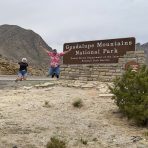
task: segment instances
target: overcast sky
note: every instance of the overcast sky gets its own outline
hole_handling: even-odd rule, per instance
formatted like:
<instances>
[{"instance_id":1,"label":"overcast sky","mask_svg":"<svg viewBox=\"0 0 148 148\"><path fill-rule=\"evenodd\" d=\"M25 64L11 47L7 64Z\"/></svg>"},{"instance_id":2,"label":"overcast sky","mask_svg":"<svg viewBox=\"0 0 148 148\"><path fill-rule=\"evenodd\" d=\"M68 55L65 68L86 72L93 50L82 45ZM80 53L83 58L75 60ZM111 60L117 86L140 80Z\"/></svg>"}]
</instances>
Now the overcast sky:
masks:
<instances>
[{"instance_id":1,"label":"overcast sky","mask_svg":"<svg viewBox=\"0 0 148 148\"><path fill-rule=\"evenodd\" d=\"M143 43L148 42L148 0L0 0L0 25L7 24L13 25L17 25L26 29L30 29L39 34L46 42L50 47L55 48L59 51L63 51L63 44L70 42L87 41L94 40L111 39L125 37L136 37L136 41Z\"/></svg>"}]
</instances>

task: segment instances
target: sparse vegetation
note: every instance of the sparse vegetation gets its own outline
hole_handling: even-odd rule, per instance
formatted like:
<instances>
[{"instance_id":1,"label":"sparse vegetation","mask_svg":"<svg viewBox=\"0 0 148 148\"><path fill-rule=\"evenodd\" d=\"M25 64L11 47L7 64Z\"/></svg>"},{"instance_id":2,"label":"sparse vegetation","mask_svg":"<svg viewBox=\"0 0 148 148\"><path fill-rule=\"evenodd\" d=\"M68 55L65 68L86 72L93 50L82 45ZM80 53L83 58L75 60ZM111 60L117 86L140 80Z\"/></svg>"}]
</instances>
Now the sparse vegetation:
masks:
<instances>
[{"instance_id":1,"label":"sparse vegetation","mask_svg":"<svg viewBox=\"0 0 148 148\"><path fill-rule=\"evenodd\" d=\"M81 108L83 105L83 103L81 99L78 99L74 101L73 104L74 107Z\"/></svg>"},{"instance_id":2,"label":"sparse vegetation","mask_svg":"<svg viewBox=\"0 0 148 148\"><path fill-rule=\"evenodd\" d=\"M45 101L43 107L45 107L50 108L51 106L48 101Z\"/></svg>"},{"instance_id":3,"label":"sparse vegetation","mask_svg":"<svg viewBox=\"0 0 148 148\"><path fill-rule=\"evenodd\" d=\"M47 144L46 148L66 148L66 143L64 141L57 139L59 138L51 137L49 142Z\"/></svg>"},{"instance_id":4,"label":"sparse vegetation","mask_svg":"<svg viewBox=\"0 0 148 148\"><path fill-rule=\"evenodd\" d=\"M49 102L47 101L45 101L45 105L49 105Z\"/></svg>"},{"instance_id":5,"label":"sparse vegetation","mask_svg":"<svg viewBox=\"0 0 148 148\"><path fill-rule=\"evenodd\" d=\"M146 137L147 140L148 138L148 131L147 131L145 132L144 133L145 138Z\"/></svg>"},{"instance_id":6,"label":"sparse vegetation","mask_svg":"<svg viewBox=\"0 0 148 148\"><path fill-rule=\"evenodd\" d=\"M92 141L97 141L97 138L93 138Z\"/></svg>"},{"instance_id":7,"label":"sparse vegetation","mask_svg":"<svg viewBox=\"0 0 148 148\"><path fill-rule=\"evenodd\" d=\"M109 87L111 91L115 96L111 99L114 99L116 104L119 108L122 113L130 119L131 119L135 120L138 125L148 125L148 69L146 66L142 66L139 70L138 72L134 72L130 69L127 70L122 76L122 77L115 79L114 84L112 87Z\"/></svg>"},{"instance_id":8,"label":"sparse vegetation","mask_svg":"<svg viewBox=\"0 0 148 148\"><path fill-rule=\"evenodd\" d=\"M87 145L88 141L81 138L81 140L80 140L82 144Z\"/></svg>"}]
</instances>

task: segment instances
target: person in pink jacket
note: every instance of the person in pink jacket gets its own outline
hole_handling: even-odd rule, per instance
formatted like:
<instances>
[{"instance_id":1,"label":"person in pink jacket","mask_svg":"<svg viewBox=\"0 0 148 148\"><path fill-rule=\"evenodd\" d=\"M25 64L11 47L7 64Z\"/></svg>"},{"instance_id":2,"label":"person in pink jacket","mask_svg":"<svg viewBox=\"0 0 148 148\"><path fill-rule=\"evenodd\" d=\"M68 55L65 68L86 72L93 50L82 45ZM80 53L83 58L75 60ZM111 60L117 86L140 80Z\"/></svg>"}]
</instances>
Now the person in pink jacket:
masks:
<instances>
[{"instance_id":1,"label":"person in pink jacket","mask_svg":"<svg viewBox=\"0 0 148 148\"><path fill-rule=\"evenodd\" d=\"M67 53L71 51L71 49L67 51L59 53L58 54L56 49L53 49L51 52L49 51L45 48L41 46L40 46L48 55L48 57L49 55L51 59L50 60L50 67L48 72L48 76L49 75L53 78L55 75L58 79L59 78L60 70L60 57Z\"/></svg>"}]
</instances>

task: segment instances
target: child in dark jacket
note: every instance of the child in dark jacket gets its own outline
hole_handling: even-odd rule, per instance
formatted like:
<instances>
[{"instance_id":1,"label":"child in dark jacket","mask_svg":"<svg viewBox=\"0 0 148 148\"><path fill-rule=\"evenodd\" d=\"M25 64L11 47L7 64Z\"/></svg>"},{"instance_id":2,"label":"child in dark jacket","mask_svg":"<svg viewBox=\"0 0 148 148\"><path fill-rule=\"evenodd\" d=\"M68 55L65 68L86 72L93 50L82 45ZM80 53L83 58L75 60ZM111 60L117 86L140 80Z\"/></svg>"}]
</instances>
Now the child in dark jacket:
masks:
<instances>
[{"instance_id":1,"label":"child in dark jacket","mask_svg":"<svg viewBox=\"0 0 148 148\"><path fill-rule=\"evenodd\" d=\"M26 58L22 58L22 61L18 63L20 65L18 74L18 78L15 80L16 82L19 81L26 80L27 76L27 69L28 65L27 60Z\"/></svg>"}]
</instances>

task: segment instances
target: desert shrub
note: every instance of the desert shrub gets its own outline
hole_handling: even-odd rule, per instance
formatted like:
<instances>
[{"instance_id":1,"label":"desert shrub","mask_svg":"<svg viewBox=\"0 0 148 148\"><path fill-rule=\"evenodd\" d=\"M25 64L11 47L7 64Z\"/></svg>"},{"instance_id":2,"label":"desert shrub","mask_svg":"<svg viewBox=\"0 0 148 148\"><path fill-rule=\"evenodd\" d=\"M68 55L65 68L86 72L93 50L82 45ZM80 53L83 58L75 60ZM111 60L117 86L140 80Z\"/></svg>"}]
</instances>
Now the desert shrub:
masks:
<instances>
[{"instance_id":1,"label":"desert shrub","mask_svg":"<svg viewBox=\"0 0 148 148\"><path fill-rule=\"evenodd\" d=\"M144 135L148 140L148 131L146 131L145 130Z\"/></svg>"},{"instance_id":2,"label":"desert shrub","mask_svg":"<svg viewBox=\"0 0 148 148\"><path fill-rule=\"evenodd\" d=\"M48 101L45 101L43 107L50 108L51 106Z\"/></svg>"},{"instance_id":3,"label":"desert shrub","mask_svg":"<svg viewBox=\"0 0 148 148\"><path fill-rule=\"evenodd\" d=\"M83 103L81 99L78 99L76 100L72 103L74 107L81 108L83 105Z\"/></svg>"},{"instance_id":4,"label":"desert shrub","mask_svg":"<svg viewBox=\"0 0 148 148\"><path fill-rule=\"evenodd\" d=\"M80 142L85 145L87 145L88 141L81 138Z\"/></svg>"},{"instance_id":5,"label":"desert shrub","mask_svg":"<svg viewBox=\"0 0 148 148\"><path fill-rule=\"evenodd\" d=\"M58 139L59 138L51 137L49 142L47 144L46 148L66 148L66 143L65 142Z\"/></svg>"},{"instance_id":6,"label":"desert shrub","mask_svg":"<svg viewBox=\"0 0 148 148\"><path fill-rule=\"evenodd\" d=\"M114 99L116 104L119 108L122 113L128 117L128 119L132 119L136 121L137 124L142 125L148 125L148 69L146 66L142 66L137 72L135 72L130 69L129 69L120 77L115 79L113 83L113 86L110 86L109 88L114 95L115 96L111 99Z\"/></svg>"}]
</instances>

